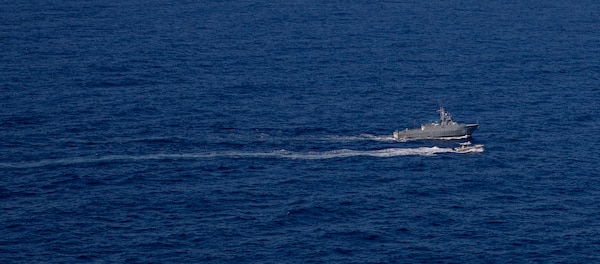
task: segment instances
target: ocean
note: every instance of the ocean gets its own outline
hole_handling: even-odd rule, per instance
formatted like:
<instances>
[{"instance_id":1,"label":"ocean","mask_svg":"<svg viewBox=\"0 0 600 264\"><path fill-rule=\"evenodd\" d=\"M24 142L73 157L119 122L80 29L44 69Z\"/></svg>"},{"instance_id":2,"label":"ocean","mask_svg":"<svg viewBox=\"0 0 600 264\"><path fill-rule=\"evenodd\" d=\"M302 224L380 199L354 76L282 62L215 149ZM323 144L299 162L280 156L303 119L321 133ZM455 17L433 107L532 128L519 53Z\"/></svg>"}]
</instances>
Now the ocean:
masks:
<instances>
[{"instance_id":1,"label":"ocean","mask_svg":"<svg viewBox=\"0 0 600 264\"><path fill-rule=\"evenodd\" d=\"M281 2L253 0L151 1L2 1L0 2L0 261L4 263L174 263L600 263L600 153L596 146L600 140L600 3L592 0L572 1L328 1L294 0ZM394 141L392 132L435 120L439 106L445 107L457 122L480 124L471 139ZM451 150L467 140L484 146L484 152L463 154Z\"/></svg>"}]
</instances>

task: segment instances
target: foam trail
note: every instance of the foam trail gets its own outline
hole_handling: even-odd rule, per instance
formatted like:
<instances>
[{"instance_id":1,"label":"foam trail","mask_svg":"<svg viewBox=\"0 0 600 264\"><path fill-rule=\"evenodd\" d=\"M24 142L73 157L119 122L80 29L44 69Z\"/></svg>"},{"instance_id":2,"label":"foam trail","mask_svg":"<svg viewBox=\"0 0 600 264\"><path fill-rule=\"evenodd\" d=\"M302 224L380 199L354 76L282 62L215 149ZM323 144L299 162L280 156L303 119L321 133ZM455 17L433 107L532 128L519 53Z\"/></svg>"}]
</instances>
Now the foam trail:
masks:
<instances>
[{"instance_id":1,"label":"foam trail","mask_svg":"<svg viewBox=\"0 0 600 264\"><path fill-rule=\"evenodd\" d=\"M431 156L440 153L455 152L450 148L441 148L435 147L403 148L390 148L378 150L354 150L344 149L321 152L296 152L284 150L270 151L231 151L215 152L170 154L127 155L117 155L97 156L79 157L33 161L0 163L0 168L10 168L15 169L44 167L51 166L70 166L84 164L111 163L126 163L159 160L194 160L224 158L256 158L289 159L316 160L356 157L391 157L413 155Z\"/></svg>"},{"instance_id":2,"label":"foam trail","mask_svg":"<svg viewBox=\"0 0 600 264\"><path fill-rule=\"evenodd\" d=\"M285 137L271 137L275 140L296 141L327 142L347 142L368 141L389 142L393 142L395 141L392 135L379 135L365 134L361 134L357 136L341 136L337 135L325 136L307 136Z\"/></svg>"},{"instance_id":3,"label":"foam trail","mask_svg":"<svg viewBox=\"0 0 600 264\"><path fill-rule=\"evenodd\" d=\"M387 142L391 142L395 141L392 134L388 135L377 135L365 134L361 134L359 137L363 139L365 139L374 141Z\"/></svg>"},{"instance_id":4,"label":"foam trail","mask_svg":"<svg viewBox=\"0 0 600 264\"><path fill-rule=\"evenodd\" d=\"M366 151L352 150L345 149L323 152L295 153L284 154L284 157L295 159L307 159L309 160L324 159L343 158L364 156L369 157L391 157L413 155L431 156L439 153L454 152L452 149L435 147L422 147L420 148L391 148L379 150L370 150Z\"/></svg>"},{"instance_id":5,"label":"foam trail","mask_svg":"<svg viewBox=\"0 0 600 264\"><path fill-rule=\"evenodd\" d=\"M458 140L470 138L470 136L469 135L465 135L463 136L454 137L450 137L438 138L441 140Z\"/></svg>"}]
</instances>

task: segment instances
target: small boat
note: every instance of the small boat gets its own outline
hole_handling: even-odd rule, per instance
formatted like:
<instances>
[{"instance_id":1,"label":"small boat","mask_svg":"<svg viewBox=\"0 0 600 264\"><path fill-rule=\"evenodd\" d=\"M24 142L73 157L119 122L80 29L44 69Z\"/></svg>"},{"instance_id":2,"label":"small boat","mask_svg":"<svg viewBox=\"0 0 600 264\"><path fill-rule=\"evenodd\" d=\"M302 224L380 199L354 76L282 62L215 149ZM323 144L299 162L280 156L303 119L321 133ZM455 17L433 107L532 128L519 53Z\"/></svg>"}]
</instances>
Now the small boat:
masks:
<instances>
[{"instance_id":1,"label":"small boat","mask_svg":"<svg viewBox=\"0 0 600 264\"><path fill-rule=\"evenodd\" d=\"M422 124L420 128L411 129L407 129L400 131L398 130L394 131L393 136L395 140L420 139L433 139L456 138L461 138L463 137L468 138L477 128L479 124L461 124L453 121L449 113L442 107L438 111L440 114L440 120L427 124Z\"/></svg>"},{"instance_id":2,"label":"small boat","mask_svg":"<svg viewBox=\"0 0 600 264\"><path fill-rule=\"evenodd\" d=\"M483 146L482 144L478 144L472 145L470 141L466 141L468 142L460 143L460 146L458 147L453 148L453 150L457 153L474 153L483 152L484 150Z\"/></svg>"}]
</instances>

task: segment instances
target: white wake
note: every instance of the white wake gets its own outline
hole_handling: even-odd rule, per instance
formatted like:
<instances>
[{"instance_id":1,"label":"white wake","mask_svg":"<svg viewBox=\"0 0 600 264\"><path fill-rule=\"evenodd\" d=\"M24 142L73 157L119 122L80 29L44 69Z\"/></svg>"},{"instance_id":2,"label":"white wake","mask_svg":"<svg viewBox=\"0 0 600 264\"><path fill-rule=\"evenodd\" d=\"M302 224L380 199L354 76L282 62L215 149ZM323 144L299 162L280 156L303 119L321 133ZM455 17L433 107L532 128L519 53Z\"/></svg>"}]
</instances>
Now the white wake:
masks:
<instances>
[{"instance_id":1,"label":"white wake","mask_svg":"<svg viewBox=\"0 0 600 264\"><path fill-rule=\"evenodd\" d=\"M125 163L149 161L176 160L195 160L208 159L231 158L229 159L242 158L283 159L317 160L356 157L377 157L382 158L413 155L430 156L441 153L456 152L450 148L443 148L435 147L403 148L391 148L376 150L355 150L345 149L317 152L298 152L285 150L265 151L224 151L192 153L170 154L161 153L157 154L137 155L114 155L98 156L76 157L33 161L11 162L0 163L0 168L31 168L51 166L70 166L82 164L107 163Z\"/></svg>"}]
</instances>

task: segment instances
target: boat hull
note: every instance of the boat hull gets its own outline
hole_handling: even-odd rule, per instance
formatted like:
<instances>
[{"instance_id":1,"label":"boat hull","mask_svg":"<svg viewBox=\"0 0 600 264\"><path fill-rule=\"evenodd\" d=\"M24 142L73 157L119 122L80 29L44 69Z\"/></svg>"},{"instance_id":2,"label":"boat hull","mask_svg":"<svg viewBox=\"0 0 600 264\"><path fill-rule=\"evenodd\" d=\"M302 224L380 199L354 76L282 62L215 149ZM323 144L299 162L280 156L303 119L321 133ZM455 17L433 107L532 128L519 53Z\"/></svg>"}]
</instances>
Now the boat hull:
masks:
<instances>
[{"instance_id":1,"label":"boat hull","mask_svg":"<svg viewBox=\"0 0 600 264\"><path fill-rule=\"evenodd\" d=\"M469 136L477 129L478 125L476 124L459 124L455 125L451 125L441 126L443 125L423 127L420 129L408 129L394 132L394 137L396 140L409 139L428 139L445 138L462 137Z\"/></svg>"},{"instance_id":2,"label":"boat hull","mask_svg":"<svg viewBox=\"0 0 600 264\"><path fill-rule=\"evenodd\" d=\"M454 151L457 153L480 153L484 151L483 145L479 144L475 145L471 145L454 148Z\"/></svg>"}]
</instances>

